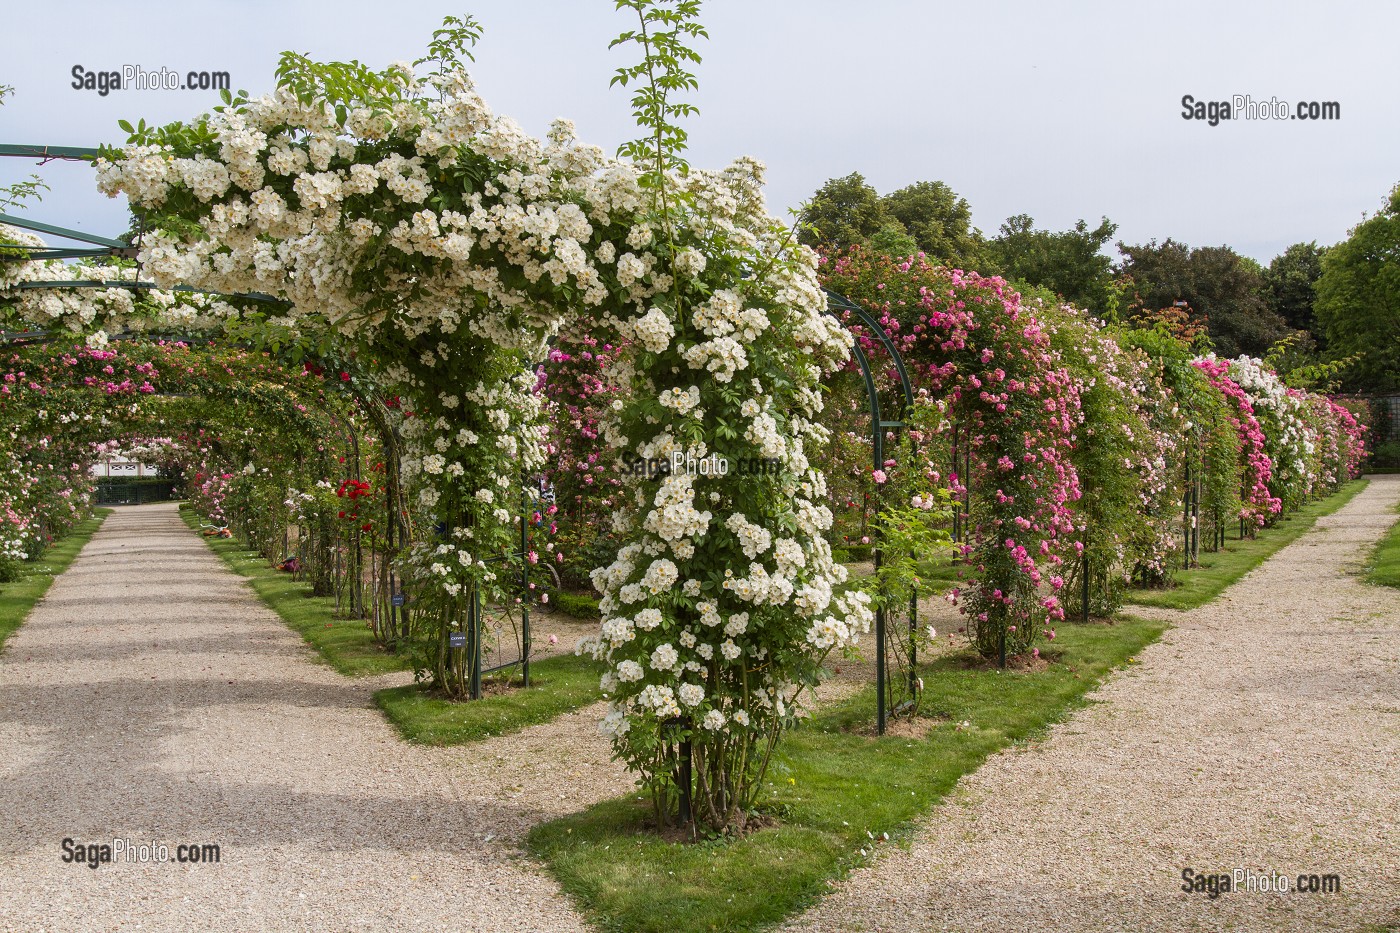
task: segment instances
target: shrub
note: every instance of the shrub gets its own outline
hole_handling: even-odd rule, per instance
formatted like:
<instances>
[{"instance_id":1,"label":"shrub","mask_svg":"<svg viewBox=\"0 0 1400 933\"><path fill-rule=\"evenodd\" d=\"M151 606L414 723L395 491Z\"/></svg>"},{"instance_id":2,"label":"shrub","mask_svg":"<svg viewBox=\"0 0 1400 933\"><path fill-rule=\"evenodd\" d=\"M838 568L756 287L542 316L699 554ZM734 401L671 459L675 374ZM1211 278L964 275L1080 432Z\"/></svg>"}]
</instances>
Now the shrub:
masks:
<instances>
[{"instance_id":1,"label":"shrub","mask_svg":"<svg viewBox=\"0 0 1400 933\"><path fill-rule=\"evenodd\" d=\"M597 599L586 594L580 594L561 591L554 594L553 605L559 611L574 618L585 619L599 619L599 603Z\"/></svg>"}]
</instances>

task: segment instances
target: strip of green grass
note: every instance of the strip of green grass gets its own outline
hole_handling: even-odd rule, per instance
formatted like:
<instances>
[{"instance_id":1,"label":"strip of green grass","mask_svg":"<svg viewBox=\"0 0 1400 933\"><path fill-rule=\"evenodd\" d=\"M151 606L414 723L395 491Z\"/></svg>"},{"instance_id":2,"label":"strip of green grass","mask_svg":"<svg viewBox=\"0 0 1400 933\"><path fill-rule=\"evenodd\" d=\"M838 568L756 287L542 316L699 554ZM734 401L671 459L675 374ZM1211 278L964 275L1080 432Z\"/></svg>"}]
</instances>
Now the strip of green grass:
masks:
<instances>
[{"instance_id":1,"label":"strip of green grass","mask_svg":"<svg viewBox=\"0 0 1400 933\"><path fill-rule=\"evenodd\" d=\"M521 730L598 701L601 666L590 659L572 656L560 656L531 663L531 688L490 695L474 702L457 702L433 696L416 685L380 690L375 695L375 701L408 742L430 745L458 745Z\"/></svg>"},{"instance_id":2,"label":"strip of green grass","mask_svg":"<svg viewBox=\"0 0 1400 933\"><path fill-rule=\"evenodd\" d=\"M78 524L64 537L50 546L39 559L24 566L22 579L0 585L0 647L21 624L35 604L43 597L56 577L66 570L113 509L99 507L90 518Z\"/></svg>"},{"instance_id":3,"label":"strip of green grass","mask_svg":"<svg viewBox=\"0 0 1400 933\"><path fill-rule=\"evenodd\" d=\"M923 739L866 737L849 730L870 720L874 704L873 687L821 714L785 739L771 774L765 803L781 822L736 841L718 840L696 844L668 843L646 828L650 805L631 795L534 828L527 844L601 929L623 931L754 930L780 921L825 894L829 883L878 852L884 832L897 841L913 832L913 822L994 752L1031 739L1084 703L1084 694L1160 635L1165 626L1128 617L1113 625L1060 625L1053 647L1054 664L1036 673L999 672L971 664L968 653L945 656L924 669L924 714L944 719Z\"/></svg>"},{"instance_id":4,"label":"strip of green grass","mask_svg":"<svg viewBox=\"0 0 1400 933\"><path fill-rule=\"evenodd\" d=\"M1382 539L1373 553L1366 580L1375 584L1400 588L1400 521L1396 522Z\"/></svg>"},{"instance_id":5,"label":"strip of green grass","mask_svg":"<svg viewBox=\"0 0 1400 933\"><path fill-rule=\"evenodd\" d=\"M1335 513L1365 487L1366 480L1356 480L1347 484L1330 497L1312 502L1281 520L1277 525L1259 531L1256 538L1240 541L1228 540L1223 551L1212 553L1202 552L1198 568L1177 571L1175 578L1176 585L1169 589L1153 590L1133 589L1127 595L1128 602L1139 605L1185 610L1196 608L1210 601L1278 551L1312 528L1318 518Z\"/></svg>"},{"instance_id":6,"label":"strip of green grass","mask_svg":"<svg viewBox=\"0 0 1400 933\"><path fill-rule=\"evenodd\" d=\"M291 575L273 568L258 552L249 550L235 539L204 538L207 544L238 575L247 578L257 595L312 647L335 670L349 676L373 675L410 669L406 659L385 651L375 642L372 631L363 620L336 618L334 598L313 596L309 583L293 580ZM193 510L185 509L178 514L192 530L199 531L201 519Z\"/></svg>"},{"instance_id":7,"label":"strip of green grass","mask_svg":"<svg viewBox=\"0 0 1400 933\"><path fill-rule=\"evenodd\" d=\"M599 700L600 667L589 659L567 656L532 663L532 689L518 690L469 702L445 700L413 685L377 691L375 698L380 708L408 742L431 745L463 744L523 729ZM247 548L234 539L205 538L206 542L236 574L247 578L261 599L342 675L360 676L410 670L408 659L386 652L375 643L371 630L362 620L336 619L334 598L312 596L309 584L293 581L290 575L272 568L260 554ZM181 510L181 518L198 532L201 520L192 510Z\"/></svg>"}]
</instances>

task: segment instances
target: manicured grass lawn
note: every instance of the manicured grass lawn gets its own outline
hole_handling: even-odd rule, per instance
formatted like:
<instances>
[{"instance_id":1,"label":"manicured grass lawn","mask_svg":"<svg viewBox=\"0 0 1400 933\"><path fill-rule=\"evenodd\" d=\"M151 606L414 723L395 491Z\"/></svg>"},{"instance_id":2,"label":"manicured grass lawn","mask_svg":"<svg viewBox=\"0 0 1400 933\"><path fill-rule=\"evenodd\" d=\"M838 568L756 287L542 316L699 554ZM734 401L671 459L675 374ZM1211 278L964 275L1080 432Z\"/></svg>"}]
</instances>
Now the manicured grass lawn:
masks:
<instances>
[{"instance_id":1,"label":"manicured grass lawn","mask_svg":"<svg viewBox=\"0 0 1400 933\"><path fill-rule=\"evenodd\" d=\"M97 508L91 518L79 524L67 535L49 547L38 560L25 565L23 577L15 582L0 584L0 646L18 628L32 608L47 591L54 579L69 566L112 510L108 508Z\"/></svg>"},{"instance_id":2,"label":"manicured grass lawn","mask_svg":"<svg viewBox=\"0 0 1400 933\"><path fill-rule=\"evenodd\" d=\"M667 843L645 828L651 808L634 794L537 827L527 844L602 929L625 931L754 930L777 922L825 894L829 884L892 843L910 834L917 819L995 751L1034 739L1083 703L1083 695L1161 634L1163 625L1127 617L1111 625L1060 625L1053 645L1044 646L1053 663L1036 673L998 672L972 663L968 652L945 656L924 668L924 714L938 719L926 738L865 737L852 729L873 719L873 687L821 713L786 738L771 773L764 804L780 821L737 841L716 840L695 844Z\"/></svg>"},{"instance_id":3,"label":"manicured grass lawn","mask_svg":"<svg viewBox=\"0 0 1400 933\"><path fill-rule=\"evenodd\" d=\"M1400 521L1396 522L1377 546L1373 554L1367 575L1368 582L1393 587L1400 587Z\"/></svg>"},{"instance_id":4,"label":"manicured grass lawn","mask_svg":"<svg viewBox=\"0 0 1400 933\"><path fill-rule=\"evenodd\" d=\"M351 676L371 675L410 669L405 659L382 649L375 643L372 632L364 620L336 618L334 598L313 596L309 583L293 580L292 575L275 569L257 552L249 550L235 539L205 538L206 542L236 574L248 579L256 594L329 663L338 672ZM200 529L200 517L191 509L180 510L181 518L197 533Z\"/></svg>"},{"instance_id":5,"label":"manicured grass lawn","mask_svg":"<svg viewBox=\"0 0 1400 933\"><path fill-rule=\"evenodd\" d=\"M1183 610L1195 608L1207 603L1279 550L1291 543L1312 527L1318 518L1336 512L1366 486L1366 480L1355 480L1328 498L1309 503L1270 528L1260 530L1255 539L1227 540L1224 550L1214 553L1201 552L1200 567L1176 572L1174 588L1160 590L1133 589L1126 595L1129 603Z\"/></svg>"},{"instance_id":6,"label":"manicured grass lawn","mask_svg":"<svg viewBox=\"0 0 1400 933\"><path fill-rule=\"evenodd\" d=\"M560 656L531 663L531 689L488 695L474 702L457 702L435 697L415 685L381 690L375 694L376 702L407 741L429 745L458 745L521 730L601 700L599 685L602 666L589 658Z\"/></svg>"}]
</instances>

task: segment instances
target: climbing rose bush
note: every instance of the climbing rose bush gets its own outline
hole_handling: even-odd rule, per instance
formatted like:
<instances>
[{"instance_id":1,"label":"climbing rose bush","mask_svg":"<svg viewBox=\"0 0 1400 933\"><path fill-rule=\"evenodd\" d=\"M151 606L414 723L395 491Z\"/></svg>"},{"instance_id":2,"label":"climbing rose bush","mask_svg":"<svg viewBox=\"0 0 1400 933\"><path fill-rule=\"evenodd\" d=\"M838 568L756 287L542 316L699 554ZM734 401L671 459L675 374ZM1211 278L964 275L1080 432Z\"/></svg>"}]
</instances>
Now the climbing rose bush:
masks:
<instances>
[{"instance_id":1,"label":"climbing rose bush","mask_svg":"<svg viewBox=\"0 0 1400 933\"><path fill-rule=\"evenodd\" d=\"M1329 491L1360 475L1367 455L1366 444L1366 430L1349 408L1326 396L1312 396L1308 399L1312 407L1318 439L1319 479L1325 490Z\"/></svg>"},{"instance_id":2,"label":"climbing rose bush","mask_svg":"<svg viewBox=\"0 0 1400 933\"><path fill-rule=\"evenodd\" d=\"M1239 438L1242 473L1239 517L1254 526L1262 526L1282 511L1283 503L1269 488L1273 477L1273 462L1267 451L1267 442L1250 397L1230 375L1230 363L1210 356L1196 360L1194 365L1207 375L1212 385L1222 393L1232 408L1229 419Z\"/></svg>"},{"instance_id":3,"label":"climbing rose bush","mask_svg":"<svg viewBox=\"0 0 1400 933\"><path fill-rule=\"evenodd\" d=\"M547 398L548 458L544 477L554 494L554 501L544 508L558 534L559 548L553 557L567 585L588 586L590 570L610 560L618 549L610 527L610 514L615 508L623 479L601 438L601 421L614 400L620 399L618 387L606 382L606 369L622 350L594 332L608 331L590 316L566 323L550 348L546 362L539 367L537 388Z\"/></svg>"},{"instance_id":4,"label":"climbing rose bush","mask_svg":"<svg viewBox=\"0 0 1400 933\"><path fill-rule=\"evenodd\" d=\"M584 649L610 666L602 684L611 701L603 726L631 766L646 774L670 774L679 740L694 746L697 803L702 821L718 826L742 825L779 734L795 721L801 692L818 681L825 656L854 642L872 621L867 595L840 591L847 571L833 561L827 537L832 521L824 475L809 458L828 442L819 379L847 361L851 337L825 312L826 300L815 275L816 258L763 208L761 165L743 159L724 173L693 172L675 186L688 197L660 229L633 228L631 245L659 251L680 273L643 315L610 319L628 350L607 367L606 383L620 387L623 396L602 410L601 433L623 478L621 507L613 514L613 527L624 543L615 561L591 574L601 596L602 630ZM670 464L658 480L632 465ZM700 466L706 461L728 465L725 473Z\"/></svg>"},{"instance_id":5,"label":"climbing rose bush","mask_svg":"<svg viewBox=\"0 0 1400 933\"><path fill-rule=\"evenodd\" d=\"M0 324L7 330L63 331L73 335L84 335L93 347L105 347L108 333L153 331L187 333L212 329L235 310L220 298L192 292L157 289L136 290L118 285L107 288L19 288L21 284L91 280L119 283L136 282L138 269L130 262L30 260L0 262ZM42 248L48 245L42 238L21 228L0 224L0 252L23 255L26 248Z\"/></svg>"},{"instance_id":6,"label":"climbing rose bush","mask_svg":"<svg viewBox=\"0 0 1400 933\"><path fill-rule=\"evenodd\" d=\"M772 473L705 477L630 478L614 520L623 547L593 578L603 595L604 633L589 649L610 665L608 729L620 753L658 793L667 792L679 742L694 744L703 821L720 827L743 821L777 737L793 720L792 697L817 677L819 659L869 624L860 600L833 595L842 575L827 550L823 478L806 453L823 442L819 374L844 363L851 339L825 313L813 257L763 208L761 164L742 159L724 171L667 172L644 187L645 170L576 141L571 124L560 120L542 142L489 110L459 62L438 49L436 72L420 78L412 66L336 69L285 56L277 92L254 100L235 98L211 115L142 135L97 167L103 191L126 195L152 224L141 244L141 262L157 284L270 295L286 304L278 313L239 308L239 323L285 339L339 347L376 362L382 390L404 400L402 472L437 531L417 544L411 560L419 612L435 618L436 681L457 693L464 687L462 668L448 653L447 630L461 626L475 598L508 599L495 562L514 546L521 473L537 474L544 462L543 410L532 367L565 317L590 312L631 348L608 372L623 394L600 427L615 459L724 456L732 463L770 461Z\"/></svg>"},{"instance_id":7,"label":"climbing rose bush","mask_svg":"<svg viewBox=\"0 0 1400 933\"><path fill-rule=\"evenodd\" d=\"M1002 279L935 267L920 255L899 261L854 249L825 257L822 280L831 289L864 305L891 335L909 367L914 384L947 403L948 435L956 429L962 453L971 452L971 474L950 460L943 480L956 497L970 497L969 534L958 544L969 567L967 583L954 593L967 617L970 638L985 656L1026 652L1047 620L1062 618L1063 563L1067 554L1078 558L1083 544L1075 539L1072 505L1080 496L1079 480L1071 455L1080 415L1079 389L1033 310ZM879 360L880 345L853 323L867 353ZM951 453L953 437L945 435L931 442Z\"/></svg>"},{"instance_id":8,"label":"climbing rose bush","mask_svg":"<svg viewBox=\"0 0 1400 933\"><path fill-rule=\"evenodd\" d=\"M1081 560L1069 566L1065 599L1069 613L1078 616L1084 611L1084 574L1088 574L1089 613L1109 617L1121 606L1125 588L1135 572L1155 576L1162 573L1178 546L1180 522L1178 481L1184 420L1174 397L1165 389L1144 352L1121 345L1115 333L1080 310L1064 305L1041 304L1036 310L1064 364L1073 375L1080 404L1071 454L1082 492L1074 507L1075 536L1082 545Z\"/></svg>"},{"instance_id":9,"label":"climbing rose bush","mask_svg":"<svg viewBox=\"0 0 1400 933\"><path fill-rule=\"evenodd\" d=\"M1272 469L1269 484L1271 494L1280 501L1284 510L1290 511L1299 507L1313 491L1318 481L1319 465L1316 461L1316 431L1309 418L1310 408L1305 393L1289 387L1259 359L1243 356L1229 362L1229 375L1248 397L1263 434Z\"/></svg>"}]
</instances>

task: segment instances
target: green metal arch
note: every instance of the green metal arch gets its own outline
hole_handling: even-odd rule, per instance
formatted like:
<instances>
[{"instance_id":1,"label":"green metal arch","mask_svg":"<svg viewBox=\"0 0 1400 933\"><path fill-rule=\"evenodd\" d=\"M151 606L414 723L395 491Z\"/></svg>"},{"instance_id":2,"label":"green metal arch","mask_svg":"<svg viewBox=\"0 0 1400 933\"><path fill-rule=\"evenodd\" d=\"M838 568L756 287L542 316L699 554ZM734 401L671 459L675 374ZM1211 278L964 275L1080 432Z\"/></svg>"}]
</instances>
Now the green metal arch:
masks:
<instances>
[{"instance_id":1,"label":"green metal arch","mask_svg":"<svg viewBox=\"0 0 1400 933\"><path fill-rule=\"evenodd\" d=\"M828 300L828 313L840 320L844 312L855 314L884 347L894 363L901 393L900 421L883 421L879 396L868 356L857 340L852 351L862 375L868 399L871 419L872 469L878 470L884 466L884 438L887 430L900 430L906 427L905 420L913 404L912 386L902 357L888 332L867 310L839 293L824 287ZM876 615L877 728L880 735L885 734L887 721L886 692L888 677L886 655L887 619L884 607L877 607ZM880 525L876 522L872 559L877 574L881 566L882 556ZM909 618L910 633L916 632L918 627L917 592L910 597ZM912 684L915 678L916 650L911 642L909 676Z\"/></svg>"}]
</instances>

